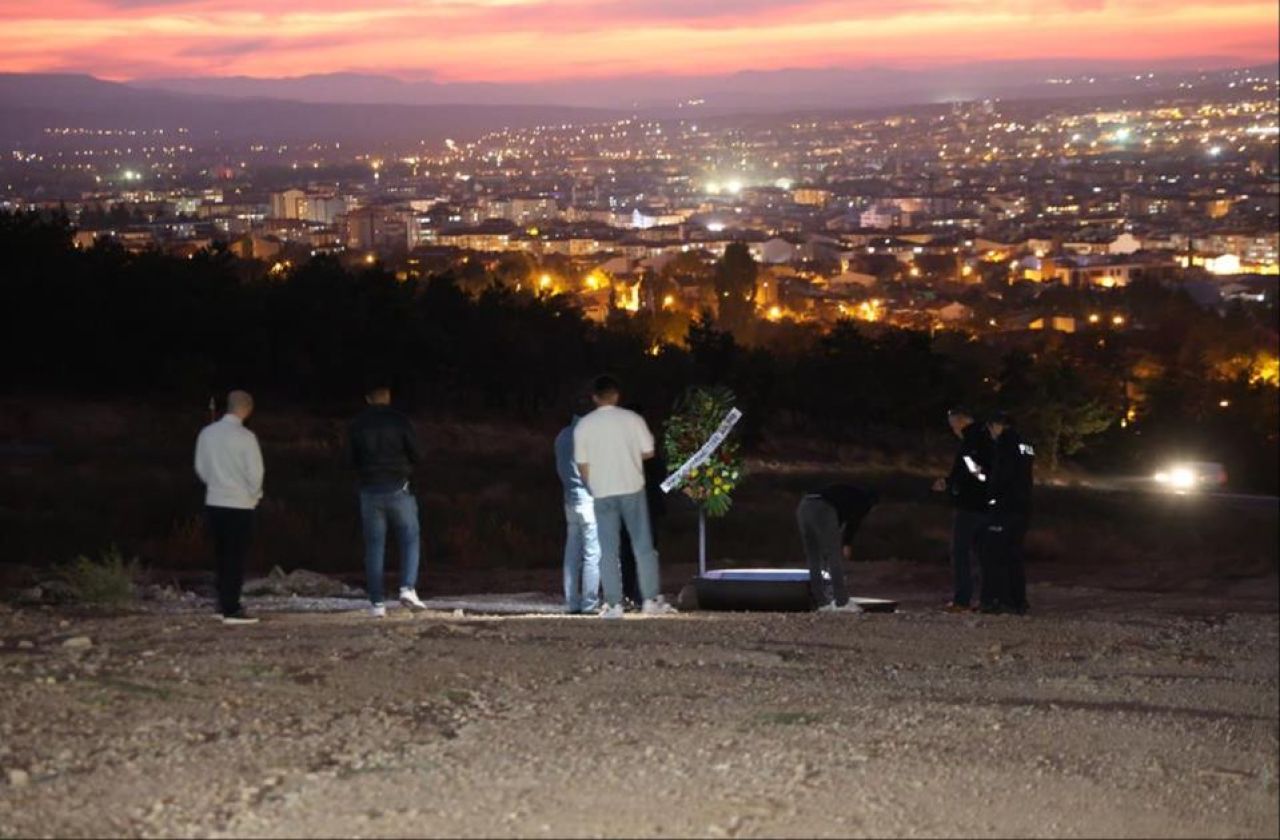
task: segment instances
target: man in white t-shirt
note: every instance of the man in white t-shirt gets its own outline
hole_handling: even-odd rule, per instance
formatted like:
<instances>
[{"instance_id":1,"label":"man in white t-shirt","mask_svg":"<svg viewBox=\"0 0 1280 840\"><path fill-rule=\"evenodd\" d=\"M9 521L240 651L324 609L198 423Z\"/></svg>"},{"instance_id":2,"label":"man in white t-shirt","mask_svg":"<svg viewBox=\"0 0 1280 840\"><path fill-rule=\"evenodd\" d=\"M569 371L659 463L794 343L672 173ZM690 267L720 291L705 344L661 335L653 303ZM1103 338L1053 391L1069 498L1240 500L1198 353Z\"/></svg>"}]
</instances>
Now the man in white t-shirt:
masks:
<instances>
[{"instance_id":1,"label":"man in white t-shirt","mask_svg":"<svg viewBox=\"0 0 1280 840\"><path fill-rule=\"evenodd\" d=\"M636 560L643 613L650 615L675 612L659 595L658 557L652 541L642 462L654 456L654 439L645 421L637 413L618 407L620 388L618 382L610 376L601 376L593 384L593 399L597 408L578 422L573 432L574 460L593 498L601 557L601 572L605 605L601 618L615 619L623 617L620 559L621 529L623 522L631 538Z\"/></svg>"}]
</instances>

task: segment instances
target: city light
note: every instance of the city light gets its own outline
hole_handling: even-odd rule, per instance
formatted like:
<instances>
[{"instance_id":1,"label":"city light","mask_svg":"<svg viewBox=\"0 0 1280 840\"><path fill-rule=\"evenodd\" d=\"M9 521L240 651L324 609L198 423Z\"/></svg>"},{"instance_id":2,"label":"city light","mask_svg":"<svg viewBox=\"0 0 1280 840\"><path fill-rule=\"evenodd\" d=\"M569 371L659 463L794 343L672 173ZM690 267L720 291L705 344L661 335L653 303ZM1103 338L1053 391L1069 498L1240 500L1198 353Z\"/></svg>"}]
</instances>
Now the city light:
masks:
<instances>
[{"instance_id":1,"label":"city light","mask_svg":"<svg viewBox=\"0 0 1280 840\"><path fill-rule=\"evenodd\" d=\"M861 320L871 322L881 321L884 316L884 309L882 300L872 299L861 302L856 309L856 317Z\"/></svg>"}]
</instances>

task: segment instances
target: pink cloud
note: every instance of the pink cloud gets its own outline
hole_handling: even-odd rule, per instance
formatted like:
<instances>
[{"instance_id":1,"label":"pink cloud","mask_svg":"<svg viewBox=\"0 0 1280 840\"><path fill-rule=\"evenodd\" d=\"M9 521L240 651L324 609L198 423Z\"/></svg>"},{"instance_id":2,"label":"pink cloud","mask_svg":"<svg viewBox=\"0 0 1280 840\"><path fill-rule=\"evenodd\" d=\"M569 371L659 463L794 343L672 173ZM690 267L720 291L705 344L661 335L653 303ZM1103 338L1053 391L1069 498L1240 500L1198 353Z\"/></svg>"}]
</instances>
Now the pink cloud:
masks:
<instances>
[{"instance_id":1,"label":"pink cloud","mask_svg":"<svg viewBox=\"0 0 1280 840\"><path fill-rule=\"evenodd\" d=\"M734 0L369 0L359 5L344 0L65 0L55 3L0 7L0 71L73 69L113 78L147 75L294 75L343 71L382 72L470 81L715 73L783 67L883 64L916 68L948 62L1038 58L1046 54L1091 59L1165 60L1215 54L1243 63L1273 61L1280 50L1259 32L1275 32L1280 20L1275 3L1252 0L1034 0Z\"/></svg>"}]
</instances>

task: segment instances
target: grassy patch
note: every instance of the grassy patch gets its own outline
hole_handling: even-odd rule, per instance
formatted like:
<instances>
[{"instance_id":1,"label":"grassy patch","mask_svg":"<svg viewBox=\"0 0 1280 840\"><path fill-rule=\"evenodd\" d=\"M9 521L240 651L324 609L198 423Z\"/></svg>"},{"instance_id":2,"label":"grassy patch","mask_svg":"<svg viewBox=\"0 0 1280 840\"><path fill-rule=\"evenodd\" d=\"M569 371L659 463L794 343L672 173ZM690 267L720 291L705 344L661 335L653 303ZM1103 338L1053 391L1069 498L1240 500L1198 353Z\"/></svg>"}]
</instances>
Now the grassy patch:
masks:
<instances>
[{"instance_id":1,"label":"grassy patch","mask_svg":"<svg viewBox=\"0 0 1280 840\"><path fill-rule=\"evenodd\" d=\"M278 664L256 663L250 663L245 665L241 669L242 673L248 678L257 680L270 679L281 679L286 676L285 672Z\"/></svg>"},{"instance_id":2,"label":"grassy patch","mask_svg":"<svg viewBox=\"0 0 1280 840\"><path fill-rule=\"evenodd\" d=\"M463 689L446 689L443 693L446 698L452 703L456 705L467 705L473 702L473 692Z\"/></svg>"},{"instance_id":3,"label":"grassy patch","mask_svg":"<svg viewBox=\"0 0 1280 840\"><path fill-rule=\"evenodd\" d=\"M112 546L101 554L97 561L83 555L58 569L59 577L67 584L68 593L74 601L87 604L110 605L120 605L132 602L135 597L135 583L142 569L137 558L126 559L116 547Z\"/></svg>"}]
</instances>

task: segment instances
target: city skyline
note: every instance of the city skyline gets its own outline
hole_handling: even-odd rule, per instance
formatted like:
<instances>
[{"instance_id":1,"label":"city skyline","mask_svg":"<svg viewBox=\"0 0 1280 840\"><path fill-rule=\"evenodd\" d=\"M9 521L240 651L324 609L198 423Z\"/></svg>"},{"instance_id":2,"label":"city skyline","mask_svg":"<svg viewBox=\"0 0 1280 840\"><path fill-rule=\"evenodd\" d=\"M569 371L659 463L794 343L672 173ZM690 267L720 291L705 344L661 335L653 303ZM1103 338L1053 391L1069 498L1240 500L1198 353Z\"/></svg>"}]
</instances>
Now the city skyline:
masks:
<instances>
[{"instance_id":1,"label":"city skyline","mask_svg":"<svg viewBox=\"0 0 1280 840\"><path fill-rule=\"evenodd\" d=\"M731 7L710 2L590 3L577 0L461 0L403 3L378 0L358 10L332 0L276 3L269 8L246 0L74 0L54 6L25 4L0 11L0 72L80 72L114 80L238 76L284 78L337 72L374 74L403 80L445 83L592 83L638 76L718 77L745 71L879 67L912 71L943 71L955 65L982 63L994 66L1052 60L1079 66L1147 63L1161 68L1206 69L1274 61L1278 54L1275 33L1280 17L1275 4L1235 0L1222 3L1069 0L1033 6L1018 0L980 4L956 0L904 4L879 2L834 3L817 0L754 0Z\"/></svg>"}]
</instances>

